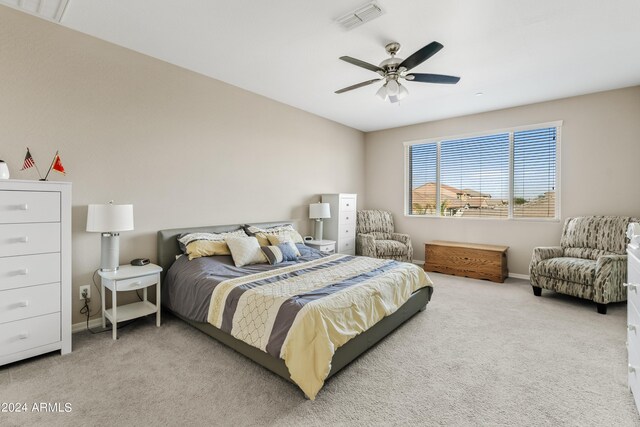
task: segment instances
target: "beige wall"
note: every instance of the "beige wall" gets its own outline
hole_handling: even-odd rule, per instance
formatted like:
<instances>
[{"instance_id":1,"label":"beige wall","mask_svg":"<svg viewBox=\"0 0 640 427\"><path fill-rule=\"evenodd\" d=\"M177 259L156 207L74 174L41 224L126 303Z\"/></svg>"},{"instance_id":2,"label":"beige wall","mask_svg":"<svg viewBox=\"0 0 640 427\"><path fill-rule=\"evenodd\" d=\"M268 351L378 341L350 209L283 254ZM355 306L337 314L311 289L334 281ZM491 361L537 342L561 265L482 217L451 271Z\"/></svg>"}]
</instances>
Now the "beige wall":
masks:
<instances>
[{"instance_id":1,"label":"beige wall","mask_svg":"<svg viewBox=\"0 0 640 427\"><path fill-rule=\"evenodd\" d=\"M121 261L126 262L135 257L155 258L156 231L163 228L291 219L297 220L303 232L310 231L306 205L318 199L317 194L333 192L353 192L362 195L364 191L364 135L360 132L189 71L0 6L0 157L8 162L13 179L37 179L35 169L19 172L27 145L43 170L58 149L68 174L52 178L73 182L73 322L82 322L77 287L91 282L91 273L100 263L100 235L85 232L87 204L114 201L134 204L135 231L121 233ZM93 288L93 306L97 308L99 300Z\"/></svg>"},{"instance_id":2,"label":"beige wall","mask_svg":"<svg viewBox=\"0 0 640 427\"><path fill-rule=\"evenodd\" d=\"M640 86L519 107L370 133L366 134L366 207L385 209L393 212L397 230L411 234L415 250L414 259L424 260L424 242L435 239L509 245L508 260L510 273L527 274L532 247L559 244L562 222L488 220L452 218L426 218L404 217L404 183L403 142L561 120L564 121L561 139L561 217L598 214L640 216Z\"/></svg>"}]
</instances>

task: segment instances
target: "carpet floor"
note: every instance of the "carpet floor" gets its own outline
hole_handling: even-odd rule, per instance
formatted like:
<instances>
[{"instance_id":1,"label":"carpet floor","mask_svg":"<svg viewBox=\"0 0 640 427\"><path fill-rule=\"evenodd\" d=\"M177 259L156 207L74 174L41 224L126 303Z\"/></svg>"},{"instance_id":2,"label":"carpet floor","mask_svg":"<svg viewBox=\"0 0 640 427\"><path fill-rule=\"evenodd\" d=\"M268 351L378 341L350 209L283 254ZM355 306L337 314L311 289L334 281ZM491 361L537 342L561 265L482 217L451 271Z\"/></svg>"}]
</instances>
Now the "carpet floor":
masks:
<instances>
[{"instance_id":1,"label":"carpet floor","mask_svg":"<svg viewBox=\"0 0 640 427\"><path fill-rule=\"evenodd\" d=\"M27 413L0 413L0 425L88 425L93 426L198 425L487 425L638 426L640 420L626 383L625 303L612 305L607 316L598 315L593 303L544 291L541 298L534 297L527 281L510 279L504 284L432 274L435 285L434 297L426 309L327 382L315 401L306 400L299 389L174 317L166 315L161 328L156 328L152 318L145 318L121 330L119 340L113 341L109 333L94 335L84 332L73 335L73 353L62 357L57 354L46 355L0 368L0 402L27 402ZM41 402L71 404L71 412L32 412L32 404Z\"/></svg>"}]
</instances>

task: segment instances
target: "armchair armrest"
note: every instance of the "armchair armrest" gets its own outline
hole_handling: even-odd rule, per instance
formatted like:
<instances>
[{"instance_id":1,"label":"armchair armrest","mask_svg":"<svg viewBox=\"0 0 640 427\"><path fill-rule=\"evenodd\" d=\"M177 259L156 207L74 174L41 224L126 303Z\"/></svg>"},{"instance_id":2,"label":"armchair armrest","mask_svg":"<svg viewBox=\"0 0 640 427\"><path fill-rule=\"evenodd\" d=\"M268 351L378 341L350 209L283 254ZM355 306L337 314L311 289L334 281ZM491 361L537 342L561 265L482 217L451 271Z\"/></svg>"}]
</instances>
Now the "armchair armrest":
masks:
<instances>
[{"instance_id":1,"label":"armchair armrest","mask_svg":"<svg viewBox=\"0 0 640 427\"><path fill-rule=\"evenodd\" d=\"M604 255L599 257L596 262L596 269L594 287L594 301L598 303L605 304L611 302L626 301L626 291L623 285L627 278L627 255Z\"/></svg>"},{"instance_id":2,"label":"armchair armrest","mask_svg":"<svg viewBox=\"0 0 640 427\"><path fill-rule=\"evenodd\" d=\"M535 247L533 251L532 259L531 264L536 264L541 261L552 258L556 258L564 256L564 252L563 247L555 246L553 247Z\"/></svg>"},{"instance_id":3,"label":"armchair armrest","mask_svg":"<svg viewBox=\"0 0 640 427\"><path fill-rule=\"evenodd\" d=\"M356 237L356 254L364 256L372 257L376 258L376 253L375 238L372 234L358 233Z\"/></svg>"},{"instance_id":4,"label":"armchair armrest","mask_svg":"<svg viewBox=\"0 0 640 427\"><path fill-rule=\"evenodd\" d=\"M563 247L555 246L553 247L535 247L533 251L532 258L529 267L529 273L531 284L535 287L542 287L542 284L539 279L536 273L536 268L537 264L544 260L554 258L562 257L564 253Z\"/></svg>"},{"instance_id":5,"label":"armchair armrest","mask_svg":"<svg viewBox=\"0 0 640 427\"><path fill-rule=\"evenodd\" d=\"M412 262L413 258L413 249L411 239L409 235L407 234L401 233L397 233L393 232L395 233L390 233L390 239L398 241L406 245L408 248L407 256L408 262Z\"/></svg>"}]
</instances>

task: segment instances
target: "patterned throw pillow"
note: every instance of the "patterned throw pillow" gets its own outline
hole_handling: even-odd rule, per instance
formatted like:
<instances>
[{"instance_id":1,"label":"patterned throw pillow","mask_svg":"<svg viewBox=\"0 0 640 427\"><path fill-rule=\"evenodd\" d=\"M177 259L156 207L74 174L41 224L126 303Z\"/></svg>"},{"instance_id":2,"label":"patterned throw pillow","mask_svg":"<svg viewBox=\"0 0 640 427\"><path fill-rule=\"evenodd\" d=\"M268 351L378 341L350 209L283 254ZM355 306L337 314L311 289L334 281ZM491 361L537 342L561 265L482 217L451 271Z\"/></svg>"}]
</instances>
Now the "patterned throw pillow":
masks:
<instances>
[{"instance_id":1,"label":"patterned throw pillow","mask_svg":"<svg viewBox=\"0 0 640 427\"><path fill-rule=\"evenodd\" d=\"M268 260L269 264L274 265L282 262L289 261L295 261L299 255L299 253L294 243L290 242L287 242L272 246L264 246L260 248Z\"/></svg>"},{"instance_id":2,"label":"patterned throw pillow","mask_svg":"<svg viewBox=\"0 0 640 427\"><path fill-rule=\"evenodd\" d=\"M301 255L298 249L293 241L289 235L277 235L267 234L266 236L271 246L272 245L277 246L281 244L287 243L291 243L291 245L295 252L296 256L301 256Z\"/></svg>"},{"instance_id":3,"label":"patterned throw pillow","mask_svg":"<svg viewBox=\"0 0 640 427\"><path fill-rule=\"evenodd\" d=\"M295 229L290 223L285 225L272 227L264 229L258 227L252 226L245 226L245 231L250 235L254 235L259 238L263 236L258 237L258 234L270 235L289 236L294 243L305 243L302 237Z\"/></svg>"},{"instance_id":4,"label":"patterned throw pillow","mask_svg":"<svg viewBox=\"0 0 640 427\"><path fill-rule=\"evenodd\" d=\"M225 241L226 237L234 237L247 236L243 229L240 229L232 232L218 233L193 233L182 235L178 238L179 245L182 251L188 255L190 260L201 257L219 255L230 255L231 253Z\"/></svg>"},{"instance_id":5,"label":"patterned throw pillow","mask_svg":"<svg viewBox=\"0 0 640 427\"><path fill-rule=\"evenodd\" d=\"M234 263L236 267L241 267L246 265L264 263L268 262L267 258L261 250L258 241L255 237L248 237L229 237L225 240L230 250Z\"/></svg>"}]
</instances>

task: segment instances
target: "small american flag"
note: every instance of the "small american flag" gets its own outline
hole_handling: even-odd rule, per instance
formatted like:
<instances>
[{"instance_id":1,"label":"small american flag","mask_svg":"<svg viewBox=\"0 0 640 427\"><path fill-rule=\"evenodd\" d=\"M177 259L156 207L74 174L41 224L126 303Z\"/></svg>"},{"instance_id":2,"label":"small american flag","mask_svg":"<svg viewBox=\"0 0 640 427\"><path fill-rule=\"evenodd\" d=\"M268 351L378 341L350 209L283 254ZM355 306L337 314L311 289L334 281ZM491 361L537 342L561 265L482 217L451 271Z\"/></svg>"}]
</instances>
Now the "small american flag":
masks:
<instances>
[{"instance_id":1,"label":"small american flag","mask_svg":"<svg viewBox=\"0 0 640 427\"><path fill-rule=\"evenodd\" d=\"M35 166L35 162L27 146L27 152L24 161L23 166L21 170L25 170L34 166Z\"/></svg>"}]
</instances>

